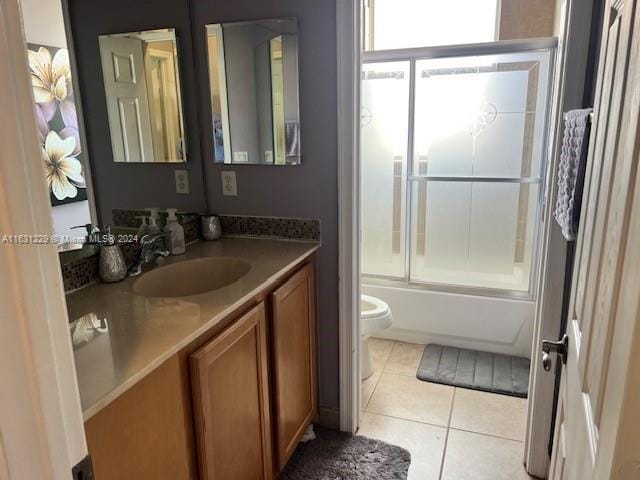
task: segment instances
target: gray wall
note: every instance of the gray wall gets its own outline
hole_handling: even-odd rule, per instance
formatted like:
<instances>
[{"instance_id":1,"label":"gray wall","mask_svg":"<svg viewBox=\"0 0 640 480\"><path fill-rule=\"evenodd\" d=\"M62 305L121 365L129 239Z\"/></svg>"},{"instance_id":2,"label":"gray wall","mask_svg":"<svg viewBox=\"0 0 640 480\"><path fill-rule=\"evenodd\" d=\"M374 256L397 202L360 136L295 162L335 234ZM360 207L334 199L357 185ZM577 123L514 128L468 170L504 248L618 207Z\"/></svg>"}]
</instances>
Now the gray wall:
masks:
<instances>
[{"instance_id":1,"label":"gray wall","mask_svg":"<svg viewBox=\"0 0 640 480\"><path fill-rule=\"evenodd\" d=\"M201 138L209 208L212 212L225 213L317 218L321 220L322 240L323 245L319 252L317 277L319 340L320 405L338 409L339 401L337 222L336 41L335 2L327 0L237 0L231 1L191 0L194 43L198 72L202 133ZM235 166L215 164L213 158L212 128L210 117L205 24L210 24L289 16L296 16L298 21L302 166ZM222 197L220 175L221 170L236 170L238 186L238 197Z\"/></svg>"},{"instance_id":2,"label":"gray wall","mask_svg":"<svg viewBox=\"0 0 640 480\"><path fill-rule=\"evenodd\" d=\"M195 73L188 0L68 0L71 26L79 75L79 89L82 99L86 133L98 214L102 223L109 223L111 219L111 209L115 207L174 207L191 211L206 211L206 205L198 131ZM113 162L98 40L98 35L163 28L175 27L180 59L180 69L188 162L180 164L125 164ZM174 174L175 169L185 169L189 171L191 193L187 195L176 194ZM206 57L201 71L206 72Z\"/></svg>"}]
</instances>

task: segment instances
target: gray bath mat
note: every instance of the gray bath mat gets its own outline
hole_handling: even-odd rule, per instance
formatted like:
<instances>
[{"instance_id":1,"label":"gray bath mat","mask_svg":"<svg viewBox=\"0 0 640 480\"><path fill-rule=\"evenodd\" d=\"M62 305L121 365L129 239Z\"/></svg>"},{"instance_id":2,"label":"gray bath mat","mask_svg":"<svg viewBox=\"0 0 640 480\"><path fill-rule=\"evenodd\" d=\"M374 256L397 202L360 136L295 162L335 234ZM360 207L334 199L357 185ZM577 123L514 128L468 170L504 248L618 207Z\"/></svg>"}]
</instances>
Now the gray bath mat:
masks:
<instances>
[{"instance_id":1,"label":"gray bath mat","mask_svg":"<svg viewBox=\"0 0 640 480\"><path fill-rule=\"evenodd\" d=\"M281 480L406 480L410 461L410 453L403 448L361 436L354 436L344 433L315 427L317 438L308 442L299 444L291 459L277 479Z\"/></svg>"},{"instance_id":2,"label":"gray bath mat","mask_svg":"<svg viewBox=\"0 0 640 480\"><path fill-rule=\"evenodd\" d=\"M434 344L430 344L425 347L417 373L417 378L431 382L496 393L526 398L528 393L530 362L527 358L511 356L445 346Z\"/></svg>"}]
</instances>

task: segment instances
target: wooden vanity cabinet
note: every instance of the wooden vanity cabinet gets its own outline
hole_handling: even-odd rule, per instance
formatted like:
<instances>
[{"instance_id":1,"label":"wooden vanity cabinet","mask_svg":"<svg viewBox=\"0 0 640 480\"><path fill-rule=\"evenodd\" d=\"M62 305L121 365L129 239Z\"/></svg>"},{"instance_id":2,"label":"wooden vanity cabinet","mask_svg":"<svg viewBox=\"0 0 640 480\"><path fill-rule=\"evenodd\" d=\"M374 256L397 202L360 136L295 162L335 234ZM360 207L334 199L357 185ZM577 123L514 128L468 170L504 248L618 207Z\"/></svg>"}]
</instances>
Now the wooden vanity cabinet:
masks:
<instances>
[{"instance_id":1,"label":"wooden vanity cabinet","mask_svg":"<svg viewBox=\"0 0 640 480\"><path fill-rule=\"evenodd\" d=\"M260 303L191 355L190 359L194 405L194 420L197 438L201 480L225 479L252 480L275 478L291 457L301 437L317 413L316 334L314 263L309 261L275 289L266 289ZM265 302L270 303L270 316L265 315Z\"/></svg>"},{"instance_id":2,"label":"wooden vanity cabinet","mask_svg":"<svg viewBox=\"0 0 640 480\"><path fill-rule=\"evenodd\" d=\"M276 471L281 471L293 453L307 427L313 420L317 413L316 322L315 313L315 292L313 263L308 263L271 294L271 352L272 368L274 448Z\"/></svg>"},{"instance_id":3,"label":"wooden vanity cabinet","mask_svg":"<svg viewBox=\"0 0 640 480\"><path fill-rule=\"evenodd\" d=\"M188 421L190 408L188 392L183 389L183 371L177 356L172 356L160 366L85 422L85 431L89 453L92 459L95 480L194 480L196 476L195 456L192 450L192 428Z\"/></svg>"},{"instance_id":4,"label":"wooden vanity cabinet","mask_svg":"<svg viewBox=\"0 0 640 480\"><path fill-rule=\"evenodd\" d=\"M264 303L260 303L190 356L192 379L192 392L194 400L194 417L198 447L201 480L244 480L271 479L273 470L272 463L268 365L268 350L265 308Z\"/></svg>"},{"instance_id":5,"label":"wooden vanity cabinet","mask_svg":"<svg viewBox=\"0 0 640 480\"><path fill-rule=\"evenodd\" d=\"M244 305L240 306L212 332L200 338L166 361L84 423L92 459L97 480L270 480L277 476L290 458L304 432L317 414L316 337L314 263L311 259L280 278L269 283Z\"/></svg>"}]
</instances>

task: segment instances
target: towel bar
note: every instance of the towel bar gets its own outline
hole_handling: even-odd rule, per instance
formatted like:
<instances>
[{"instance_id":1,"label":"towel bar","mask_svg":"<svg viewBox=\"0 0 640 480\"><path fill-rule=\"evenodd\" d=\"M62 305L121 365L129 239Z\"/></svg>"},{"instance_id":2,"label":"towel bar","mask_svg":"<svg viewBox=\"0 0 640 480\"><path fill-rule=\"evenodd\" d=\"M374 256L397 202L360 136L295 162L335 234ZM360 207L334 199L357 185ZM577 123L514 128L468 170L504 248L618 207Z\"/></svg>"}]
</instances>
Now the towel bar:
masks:
<instances>
[{"instance_id":1,"label":"towel bar","mask_svg":"<svg viewBox=\"0 0 640 480\"><path fill-rule=\"evenodd\" d=\"M589 118L592 123L594 118L594 113L593 111L589 113ZM563 120L566 121L567 112L564 112L563 115Z\"/></svg>"}]
</instances>

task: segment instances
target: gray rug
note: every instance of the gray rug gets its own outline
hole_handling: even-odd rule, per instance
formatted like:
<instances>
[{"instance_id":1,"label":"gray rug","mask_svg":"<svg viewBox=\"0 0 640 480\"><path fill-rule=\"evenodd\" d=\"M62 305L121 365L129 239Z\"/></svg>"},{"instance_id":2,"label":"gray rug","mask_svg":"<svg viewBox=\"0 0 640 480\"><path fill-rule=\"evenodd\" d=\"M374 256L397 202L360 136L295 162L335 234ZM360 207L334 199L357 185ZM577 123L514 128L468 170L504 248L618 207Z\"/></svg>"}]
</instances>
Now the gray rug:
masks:
<instances>
[{"instance_id":1,"label":"gray rug","mask_svg":"<svg viewBox=\"0 0 640 480\"><path fill-rule=\"evenodd\" d=\"M344 433L315 427L316 439L305 443L300 443L287 465L277 479L281 480L406 480L411 458L410 453L403 448L361 436L354 436Z\"/></svg>"},{"instance_id":2,"label":"gray rug","mask_svg":"<svg viewBox=\"0 0 640 480\"><path fill-rule=\"evenodd\" d=\"M528 394L528 389L530 362L527 358L511 356L445 346L434 344L429 344L425 348L417 373L417 378L426 381L526 398Z\"/></svg>"}]
</instances>

